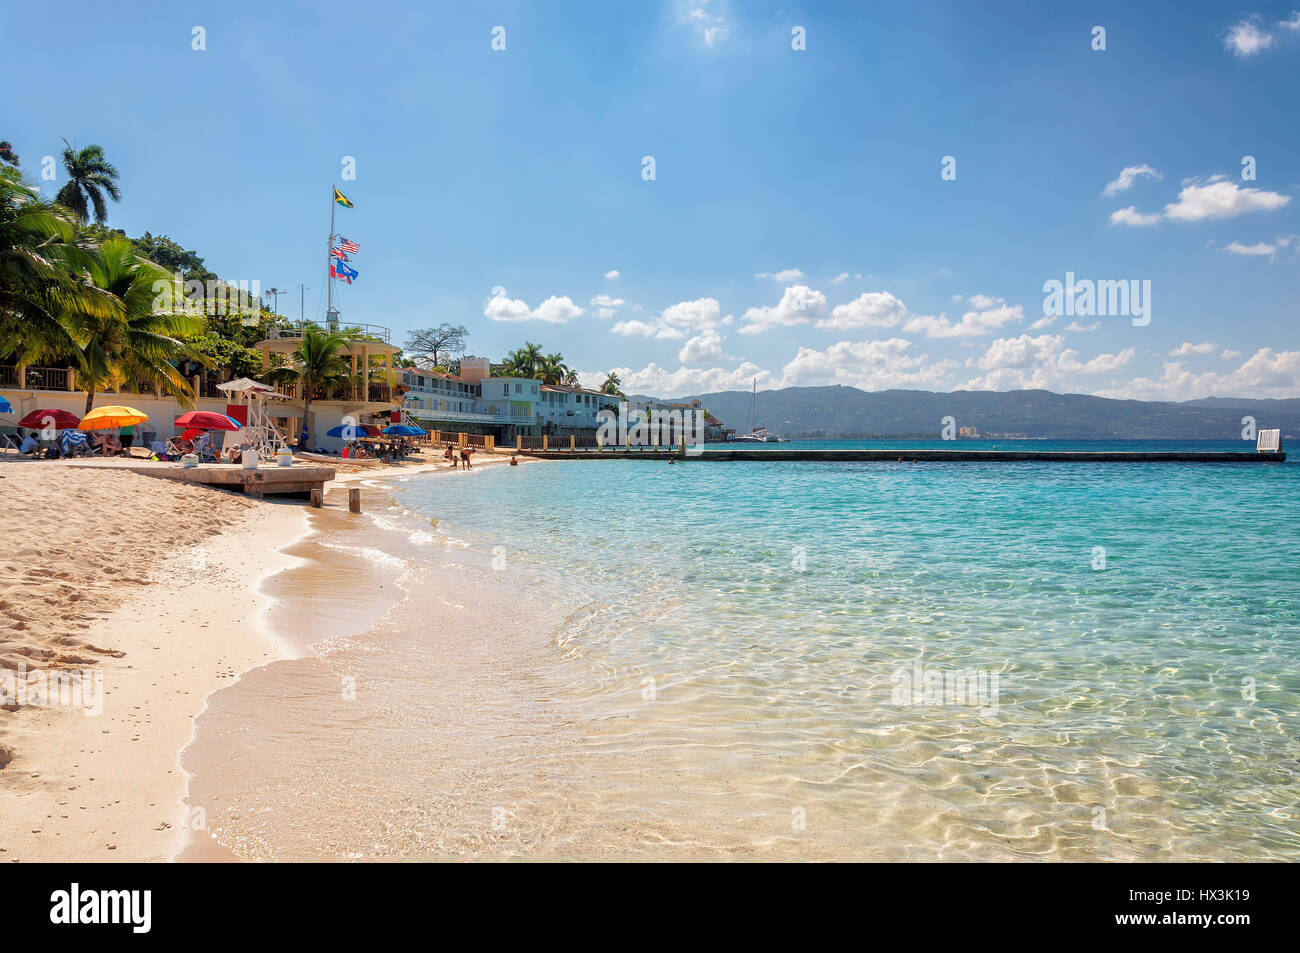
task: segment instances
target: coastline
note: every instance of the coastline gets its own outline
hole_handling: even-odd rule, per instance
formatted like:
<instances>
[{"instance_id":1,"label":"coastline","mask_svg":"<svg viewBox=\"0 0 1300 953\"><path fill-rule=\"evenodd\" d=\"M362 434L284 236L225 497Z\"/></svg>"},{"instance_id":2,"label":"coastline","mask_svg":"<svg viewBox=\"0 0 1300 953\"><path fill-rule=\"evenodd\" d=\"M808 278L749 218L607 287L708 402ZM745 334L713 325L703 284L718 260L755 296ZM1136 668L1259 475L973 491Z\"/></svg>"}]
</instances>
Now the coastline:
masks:
<instances>
[{"instance_id":1,"label":"coastline","mask_svg":"<svg viewBox=\"0 0 1300 953\"><path fill-rule=\"evenodd\" d=\"M147 511L155 499L179 495L189 507L208 505L226 517L191 528L198 537L194 544L175 547L137 573L102 595L103 612L92 612L79 633L51 639L92 650L49 657L102 678L102 714L49 706L2 713L0 742L13 754L0 777L0 862L235 860L203 846L186 805L190 777L182 767L183 756L195 739L197 724L216 693L271 662L301 657L306 643L287 638L271 620L278 604L275 577L308 564L318 519L351 519L342 490L350 485L448 469L441 464L408 464L338 473L326 488L326 507L317 511L300 502L251 501L237 494L131 474L113 474L111 479L129 481L123 508ZM62 481L74 467L41 461L15 463L0 472ZM57 561L46 567L49 576L66 576ZM168 527L159 524L142 531L165 535ZM111 468L76 467L102 475ZM232 505L243 510L230 519Z\"/></svg>"},{"instance_id":2,"label":"coastline","mask_svg":"<svg viewBox=\"0 0 1300 953\"><path fill-rule=\"evenodd\" d=\"M90 630L90 639L124 654L101 661L95 670L103 674L103 712L97 716L46 708L24 714L33 719L4 788L0 832L10 861L156 861L172 859L182 846L181 810L186 786L179 755L193 737L195 721L212 694L250 668L285 655L286 649L261 621L272 599L263 592L262 581L294 563L273 540L300 540L308 531L304 507L272 503L254 507L235 525L171 556L152 569L158 583L131 593Z\"/></svg>"}]
</instances>

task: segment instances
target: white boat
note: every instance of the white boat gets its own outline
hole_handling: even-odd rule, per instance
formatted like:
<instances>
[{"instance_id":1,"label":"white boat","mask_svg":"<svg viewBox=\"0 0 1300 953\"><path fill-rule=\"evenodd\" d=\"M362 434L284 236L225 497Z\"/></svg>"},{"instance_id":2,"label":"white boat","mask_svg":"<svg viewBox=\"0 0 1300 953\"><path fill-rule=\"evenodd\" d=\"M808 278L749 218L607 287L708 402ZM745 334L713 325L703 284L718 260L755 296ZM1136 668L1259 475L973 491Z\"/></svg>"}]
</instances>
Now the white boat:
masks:
<instances>
[{"instance_id":1,"label":"white boat","mask_svg":"<svg viewBox=\"0 0 1300 953\"><path fill-rule=\"evenodd\" d=\"M755 377L747 422L750 429L748 433L736 435L730 438L730 442L777 443L789 442L788 439L766 429L754 426L756 403L756 379Z\"/></svg>"}]
</instances>

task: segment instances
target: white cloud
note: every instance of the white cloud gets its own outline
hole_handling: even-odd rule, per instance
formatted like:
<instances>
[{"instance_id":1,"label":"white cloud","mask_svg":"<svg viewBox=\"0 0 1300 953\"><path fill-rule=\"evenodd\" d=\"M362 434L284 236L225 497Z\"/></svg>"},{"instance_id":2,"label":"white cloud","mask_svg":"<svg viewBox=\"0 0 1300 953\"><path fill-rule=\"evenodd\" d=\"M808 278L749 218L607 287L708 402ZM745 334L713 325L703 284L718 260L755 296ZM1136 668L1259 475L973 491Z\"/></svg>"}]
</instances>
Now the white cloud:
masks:
<instances>
[{"instance_id":1,"label":"white cloud","mask_svg":"<svg viewBox=\"0 0 1300 953\"><path fill-rule=\"evenodd\" d=\"M1030 324L1028 328L1029 331L1036 331L1044 329L1052 325L1056 320L1056 315L1047 315Z\"/></svg>"},{"instance_id":2,"label":"white cloud","mask_svg":"<svg viewBox=\"0 0 1300 953\"><path fill-rule=\"evenodd\" d=\"M551 296L544 301L533 311L533 317L544 322L555 323L564 323L586 313L584 309L578 306L567 296Z\"/></svg>"},{"instance_id":3,"label":"white cloud","mask_svg":"<svg viewBox=\"0 0 1300 953\"><path fill-rule=\"evenodd\" d=\"M985 354L972 363L987 374L967 382L964 387L974 390L1046 389L1057 391L1074 390L1070 383L1078 377L1117 372L1135 358L1135 349L1130 348L1116 354L1103 353L1087 361L1080 361L1076 350L1066 348L1064 336L1046 334L1035 337L1023 333L1020 337L998 339L991 343Z\"/></svg>"},{"instance_id":4,"label":"white cloud","mask_svg":"<svg viewBox=\"0 0 1300 953\"><path fill-rule=\"evenodd\" d=\"M716 330L708 329L688 340L679 351L678 360L683 364L697 364L720 359L725 356L722 346L723 338Z\"/></svg>"},{"instance_id":5,"label":"white cloud","mask_svg":"<svg viewBox=\"0 0 1300 953\"><path fill-rule=\"evenodd\" d=\"M950 360L931 363L926 355L909 356L910 342L900 337L886 340L860 341L842 341L820 350L802 347L782 371L782 386L805 386L840 384L874 390L895 388L944 389L951 387L953 382L952 372L960 365Z\"/></svg>"},{"instance_id":6,"label":"white cloud","mask_svg":"<svg viewBox=\"0 0 1300 953\"><path fill-rule=\"evenodd\" d=\"M608 280L614 280L620 278L620 272L616 269L605 272L604 277Z\"/></svg>"},{"instance_id":7,"label":"white cloud","mask_svg":"<svg viewBox=\"0 0 1300 953\"><path fill-rule=\"evenodd\" d=\"M863 294L849 303L838 305L832 310L830 318L816 321L815 327L825 329L850 330L869 327L880 328L898 326L908 314L906 307L897 297L887 292L872 292Z\"/></svg>"},{"instance_id":8,"label":"white cloud","mask_svg":"<svg viewBox=\"0 0 1300 953\"><path fill-rule=\"evenodd\" d=\"M598 294L589 301L595 311L596 316L603 319L611 317L626 303L624 299L616 298L606 294Z\"/></svg>"},{"instance_id":9,"label":"white cloud","mask_svg":"<svg viewBox=\"0 0 1300 953\"><path fill-rule=\"evenodd\" d=\"M1169 356L1174 357L1182 357L1194 355L1207 355L1212 353L1217 349L1217 345L1211 342L1203 342L1199 344L1193 344L1189 342L1183 342L1179 347L1169 352Z\"/></svg>"},{"instance_id":10,"label":"white cloud","mask_svg":"<svg viewBox=\"0 0 1300 953\"><path fill-rule=\"evenodd\" d=\"M1222 360L1231 360L1239 358L1243 355L1240 350L1232 349L1226 349L1219 355Z\"/></svg>"},{"instance_id":11,"label":"white cloud","mask_svg":"<svg viewBox=\"0 0 1300 953\"><path fill-rule=\"evenodd\" d=\"M578 306L567 296L550 296L535 309L530 309L526 303L519 299L509 299L505 287L495 286L484 304L483 314L491 320L505 322L522 322L532 320L561 324L586 313L584 309Z\"/></svg>"},{"instance_id":12,"label":"white cloud","mask_svg":"<svg viewBox=\"0 0 1300 953\"><path fill-rule=\"evenodd\" d=\"M1185 183L1176 202L1166 204L1162 213L1142 213L1132 206L1113 212L1110 217L1111 225L1150 226L1164 220L1188 222L1235 217L1257 211L1267 211L1283 207L1290 202L1290 195L1242 186L1220 174L1200 183Z\"/></svg>"},{"instance_id":13,"label":"white cloud","mask_svg":"<svg viewBox=\"0 0 1300 953\"><path fill-rule=\"evenodd\" d=\"M702 298L691 301L680 302L667 308L656 318L648 322L637 320L619 322L611 328L611 332L627 336L641 336L662 339L680 339L686 337L688 332L713 328L719 324L718 317L720 310L719 302L712 298Z\"/></svg>"},{"instance_id":14,"label":"white cloud","mask_svg":"<svg viewBox=\"0 0 1300 953\"><path fill-rule=\"evenodd\" d=\"M1292 13L1290 17L1286 20L1278 21L1278 26L1284 29L1295 31L1300 31L1300 10Z\"/></svg>"},{"instance_id":15,"label":"white cloud","mask_svg":"<svg viewBox=\"0 0 1300 953\"><path fill-rule=\"evenodd\" d=\"M485 301L483 310L484 316L492 320L513 322L529 320L531 313L529 306L522 300L508 298L505 288L501 286L494 286L491 291L490 297Z\"/></svg>"},{"instance_id":16,"label":"white cloud","mask_svg":"<svg viewBox=\"0 0 1300 953\"><path fill-rule=\"evenodd\" d=\"M746 362L731 370L720 368L694 368L680 367L673 371L652 362L640 370L622 367L612 369L622 379L622 389L628 394L643 394L668 399L690 395L732 390L750 390L756 377L762 388L772 387L775 382L772 374L752 363ZM579 375L585 384L589 379L597 385L605 379L605 374Z\"/></svg>"},{"instance_id":17,"label":"white cloud","mask_svg":"<svg viewBox=\"0 0 1300 953\"><path fill-rule=\"evenodd\" d=\"M741 317L742 324L738 333L751 335L760 334L775 327L782 327L805 324L825 313L826 301L824 294L805 285L796 285L786 288L781 300L772 307L750 307Z\"/></svg>"},{"instance_id":18,"label":"white cloud","mask_svg":"<svg viewBox=\"0 0 1300 953\"><path fill-rule=\"evenodd\" d=\"M1156 379L1138 378L1111 389L1097 391L1097 395L1130 399L1185 400L1214 395L1246 397L1293 397L1300 389L1300 351L1275 351L1267 347L1259 350L1235 370L1224 373L1210 371L1198 374L1185 370L1180 362L1164 363L1162 377Z\"/></svg>"},{"instance_id":19,"label":"white cloud","mask_svg":"<svg viewBox=\"0 0 1300 953\"><path fill-rule=\"evenodd\" d=\"M845 272L842 272L830 280L832 284L842 283L849 278L849 273Z\"/></svg>"},{"instance_id":20,"label":"white cloud","mask_svg":"<svg viewBox=\"0 0 1300 953\"><path fill-rule=\"evenodd\" d=\"M1064 332L1086 333L1098 330L1102 326L1100 321L1085 326L1076 321L1069 324L1064 327Z\"/></svg>"},{"instance_id":21,"label":"white cloud","mask_svg":"<svg viewBox=\"0 0 1300 953\"><path fill-rule=\"evenodd\" d=\"M1275 258L1278 251L1290 247L1299 236L1279 236L1273 243L1261 242L1251 245L1245 245L1235 240L1221 250L1235 255L1244 256Z\"/></svg>"},{"instance_id":22,"label":"white cloud","mask_svg":"<svg viewBox=\"0 0 1300 953\"><path fill-rule=\"evenodd\" d=\"M684 331L666 326L657 321L646 322L639 320L625 320L616 323L611 328L611 333L627 336L640 336L659 339L679 339L686 336Z\"/></svg>"},{"instance_id":23,"label":"white cloud","mask_svg":"<svg viewBox=\"0 0 1300 953\"><path fill-rule=\"evenodd\" d=\"M678 0L679 17L706 45L711 47L716 45L726 38L729 28L725 4L720 0Z\"/></svg>"},{"instance_id":24,"label":"white cloud","mask_svg":"<svg viewBox=\"0 0 1300 953\"><path fill-rule=\"evenodd\" d=\"M1235 55L1243 58L1254 55L1272 46L1274 41L1273 35L1259 28L1254 20L1248 19L1241 21L1229 29L1225 37L1225 47Z\"/></svg>"},{"instance_id":25,"label":"white cloud","mask_svg":"<svg viewBox=\"0 0 1300 953\"><path fill-rule=\"evenodd\" d=\"M965 312L958 322L951 322L944 313L937 317L922 315L912 317L902 328L905 333L922 333L931 338L971 337L991 334L1007 324L1025 320L1021 305L1008 306L1003 299L995 299L982 295L976 295L969 300L973 306L978 302L985 307Z\"/></svg>"},{"instance_id":26,"label":"white cloud","mask_svg":"<svg viewBox=\"0 0 1300 953\"><path fill-rule=\"evenodd\" d=\"M1112 225L1147 226L1157 224L1161 219L1161 215L1157 213L1140 213L1133 205L1110 213L1110 221Z\"/></svg>"},{"instance_id":27,"label":"white cloud","mask_svg":"<svg viewBox=\"0 0 1300 953\"><path fill-rule=\"evenodd\" d=\"M1187 222L1234 217L1256 211L1277 209L1290 203L1290 197L1279 193L1253 188L1243 188L1230 180L1218 178L1203 185L1188 185L1182 189L1177 202L1165 206L1165 218Z\"/></svg>"},{"instance_id":28,"label":"white cloud","mask_svg":"<svg viewBox=\"0 0 1300 953\"><path fill-rule=\"evenodd\" d=\"M1146 164L1141 165L1124 167L1116 179L1106 185L1103 194L1107 196L1113 196L1132 187L1139 178L1154 181L1160 181L1163 177L1157 170Z\"/></svg>"},{"instance_id":29,"label":"white cloud","mask_svg":"<svg viewBox=\"0 0 1300 953\"><path fill-rule=\"evenodd\" d=\"M756 273L755 278L768 278L783 283L794 281L807 277L798 267L779 271L774 273L764 272Z\"/></svg>"}]
</instances>

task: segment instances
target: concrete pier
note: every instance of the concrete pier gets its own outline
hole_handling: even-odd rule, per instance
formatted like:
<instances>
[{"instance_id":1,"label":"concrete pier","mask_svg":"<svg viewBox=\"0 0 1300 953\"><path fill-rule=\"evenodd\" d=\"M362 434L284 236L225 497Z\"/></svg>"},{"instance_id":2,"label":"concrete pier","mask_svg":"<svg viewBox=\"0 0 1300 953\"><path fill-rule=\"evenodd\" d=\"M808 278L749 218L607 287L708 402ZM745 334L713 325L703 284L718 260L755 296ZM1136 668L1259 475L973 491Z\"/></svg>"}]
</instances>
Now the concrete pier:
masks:
<instances>
[{"instance_id":1,"label":"concrete pier","mask_svg":"<svg viewBox=\"0 0 1300 953\"><path fill-rule=\"evenodd\" d=\"M177 463L154 463L121 467L134 472L165 479L202 484L243 493L258 498L268 495L302 495L308 498L313 490L323 490L325 482L334 479L335 471L332 467L295 465L290 467L268 466L248 470L237 464L204 464L188 469Z\"/></svg>"},{"instance_id":2,"label":"concrete pier","mask_svg":"<svg viewBox=\"0 0 1300 953\"><path fill-rule=\"evenodd\" d=\"M679 451L658 449L557 450L520 450L520 455L543 459L644 459L665 460L674 456L681 462L766 462L789 461L874 462L899 462L918 463L941 462L987 463L1034 462L1119 463L1217 463L1240 464L1280 463L1286 460L1285 452L1227 451L1110 451L984 450L890 449L750 449L706 448L696 456L682 456Z\"/></svg>"}]
</instances>

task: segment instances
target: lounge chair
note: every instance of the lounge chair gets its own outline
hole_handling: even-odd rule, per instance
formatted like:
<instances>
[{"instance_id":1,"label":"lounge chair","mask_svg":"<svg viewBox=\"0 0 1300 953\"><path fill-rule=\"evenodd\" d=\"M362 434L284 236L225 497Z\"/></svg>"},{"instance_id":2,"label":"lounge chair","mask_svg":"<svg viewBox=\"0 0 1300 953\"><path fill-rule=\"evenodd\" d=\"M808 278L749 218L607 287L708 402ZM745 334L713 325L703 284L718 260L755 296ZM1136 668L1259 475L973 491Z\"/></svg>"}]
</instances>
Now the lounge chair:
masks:
<instances>
[{"instance_id":1,"label":"lounge chair","mask_svg":"<svg viewBox=\"0 0 1300 953\"><path fill-rule=\"evenodd\" d=\"M86 433L76 430L65 430L62 435L60 446L62 455L66 457L83 456L93 456L93 450L86 437Z\"/></svg>"},{"instance_id":2,"label":"lounge chair","mask_svg":"<svg viewBox=\"0 0 1300 953\"><path fill-rule=\"evenodd\" d=\"M10 449L20 453L20 443L17 439L17 432L11 433L7 431L0 430L0 452L7 453Z\"/></svg>"}]
</instances>

